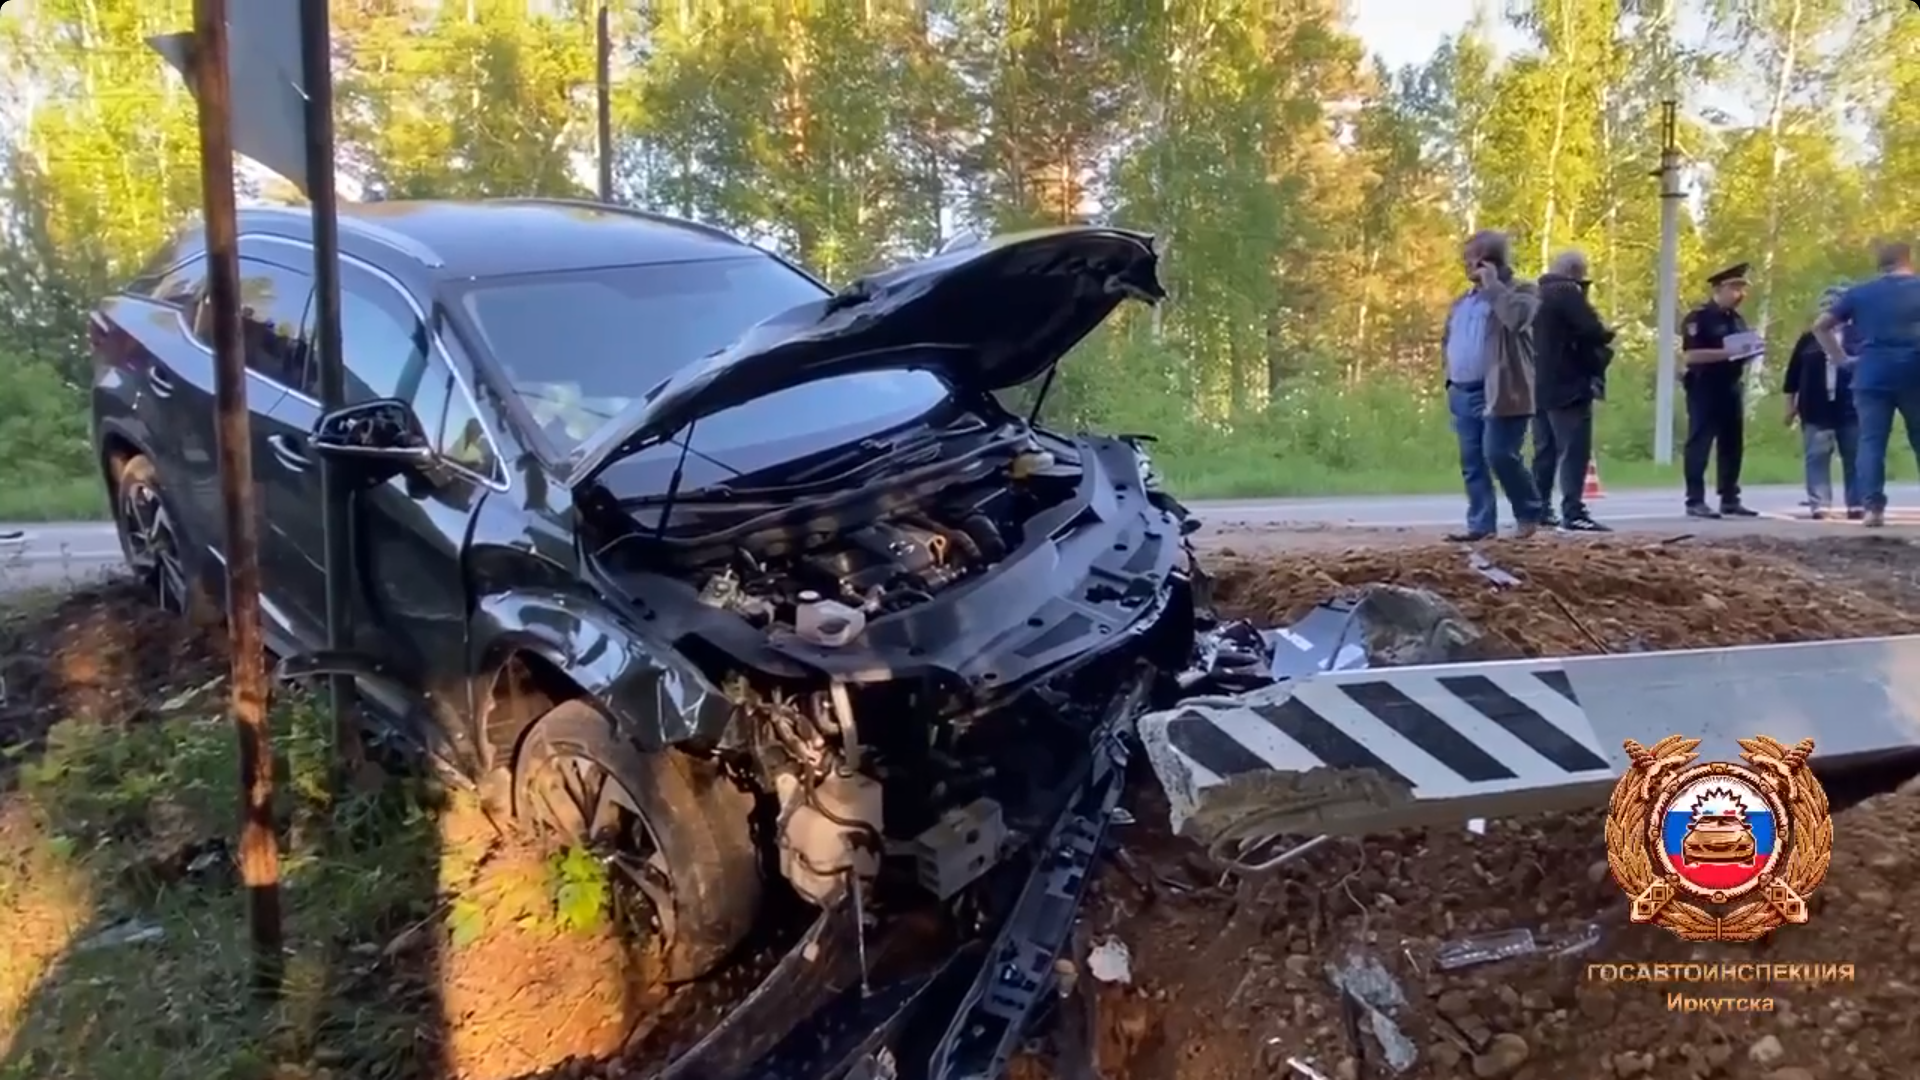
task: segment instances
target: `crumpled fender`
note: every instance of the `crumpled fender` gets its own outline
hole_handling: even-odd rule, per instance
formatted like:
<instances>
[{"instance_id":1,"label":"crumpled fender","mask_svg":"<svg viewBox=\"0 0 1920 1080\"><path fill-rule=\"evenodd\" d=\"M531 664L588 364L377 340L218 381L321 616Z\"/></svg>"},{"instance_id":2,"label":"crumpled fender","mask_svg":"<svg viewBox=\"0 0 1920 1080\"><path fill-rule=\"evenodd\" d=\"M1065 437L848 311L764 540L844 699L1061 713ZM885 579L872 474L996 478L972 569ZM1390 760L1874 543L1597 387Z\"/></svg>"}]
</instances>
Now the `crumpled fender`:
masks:
<instances>
[{"instance_id":1,"label":"crumpled fender","mask_svg":"<svg viewBox=\"0 0 1920 1080\"><path fill-rule=\"evenodd\" d=\"M632 632L617 613L598 601L569 594L504 592L481 598L472 615L473 640L485 650L475 672L488 676L517 651L541 656L599 702L625 734L645 752L688 741L718 741L733 716L733 705L689 660Z\"/></svg>"}]
</instances>

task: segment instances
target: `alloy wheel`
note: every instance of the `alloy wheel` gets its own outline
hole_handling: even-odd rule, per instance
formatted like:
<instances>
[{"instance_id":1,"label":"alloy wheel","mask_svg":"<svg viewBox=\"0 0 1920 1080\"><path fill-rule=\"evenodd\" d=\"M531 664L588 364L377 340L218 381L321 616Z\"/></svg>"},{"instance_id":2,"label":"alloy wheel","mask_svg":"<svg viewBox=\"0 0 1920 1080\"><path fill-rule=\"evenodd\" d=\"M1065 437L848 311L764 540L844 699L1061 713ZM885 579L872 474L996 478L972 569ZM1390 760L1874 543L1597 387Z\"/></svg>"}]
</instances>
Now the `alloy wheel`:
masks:
<instances>
[{"instance_id":1,"label":"alloy wheel","mask_svg":"<svg viewBox=\"0 0 1920 1080\"><path fill-rule=\"evenodd\" d=\"M561 752L556 747L525 763L526 817L536 838L548 849L576 848L587 851L607 870L614 921L622 930L638 940L651 936L670 942L674 931L673 890L665 859L631 791L597 760Z\"/></svg>"},{"instance_id":2,"label":"alloy wheel","mask_svg":"<svg viewBox=\"0 0 1920 1080\"><path fill-rule=\"evenodd\" d=\"M180 614L186 610L188 589L173 523L157 488L145 480L129 479L121 486L118 503L119 521L130 565L137 575L154 589L158 605L166 611Z\"/></svg>"}]
</instances>

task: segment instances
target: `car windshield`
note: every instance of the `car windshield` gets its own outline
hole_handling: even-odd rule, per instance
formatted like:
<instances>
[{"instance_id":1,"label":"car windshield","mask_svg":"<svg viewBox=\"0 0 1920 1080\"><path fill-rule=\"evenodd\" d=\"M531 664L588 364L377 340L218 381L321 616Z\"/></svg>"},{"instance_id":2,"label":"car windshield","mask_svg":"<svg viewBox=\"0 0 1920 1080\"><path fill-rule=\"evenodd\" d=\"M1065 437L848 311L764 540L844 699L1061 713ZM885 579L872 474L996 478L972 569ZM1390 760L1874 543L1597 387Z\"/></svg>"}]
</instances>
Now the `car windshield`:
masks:
<instances>
[{"instance_id":1,"label":"car windshield","mask_svg":"<svg viewBox=\"0 0 1920 1080\"><path fill-rule=\"evenodd\" d=\"M673 372L732 343L763 319L825 295L817 284L776 260L758 255L747 258L609 268L479 279L462 287L457 303L497 368L557 453L563 455ZM775 440L794 448L855 440L933 408L947 396L943 382L924 371L888 370L839 377L769 395L704 419L695 430L692 449L725 462L730 453Z\"/></svg>"}]
</instances>

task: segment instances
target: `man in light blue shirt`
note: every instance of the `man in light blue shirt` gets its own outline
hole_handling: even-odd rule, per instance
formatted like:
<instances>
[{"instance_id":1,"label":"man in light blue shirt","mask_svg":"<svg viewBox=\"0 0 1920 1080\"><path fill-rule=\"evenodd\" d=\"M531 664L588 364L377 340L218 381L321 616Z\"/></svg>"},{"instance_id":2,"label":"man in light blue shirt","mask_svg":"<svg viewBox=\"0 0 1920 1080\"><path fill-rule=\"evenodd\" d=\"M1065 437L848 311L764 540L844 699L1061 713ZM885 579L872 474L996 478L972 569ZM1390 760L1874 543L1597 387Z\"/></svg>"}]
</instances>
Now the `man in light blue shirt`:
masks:
<instances>
[{"instance_id":1,"label":"man in light blue shirt","mask_svg":"<svg viewBox=\"0 0 1920 1080\"><path fill-rule=\"evenodd\" d=\"M1455 301L1449 312L1442 340L1450 414L1459 449L1462 475L1468 500L1466 531L1450 535L1449 540L1476 541L1495 536L1499 522L1495 479L1509 500L1519 537L1535 532L1544 515L1544 506L1520 453L1534 409L1532 323L1539 301L1531 282L1514 280L1506 235L1486 230L1468 240L1462 254L1473 288Z\"/></svg>"},{"instance_id":2,"label":"man in light blue shirt","mask_svg":"<svg viewBox=\"0 0 1920 1080\"><path fill-rule=\"evenodd\" d=\"M1882 276L1849 289L1815 322L1813 332L1831 363L1852 366L1852 393L1859 420L1857 481L1864 499L1866 527L1882 527L1885 522L1887 457L1895 412L1901 416L1916 460L1920 460L1920 278L1914 271L1911 245L1905 242L1883 241L1875 245L1876 262ZM1850 330L1855 347L1844 349L1840 329Z\"/></svg>"}]
</instances>

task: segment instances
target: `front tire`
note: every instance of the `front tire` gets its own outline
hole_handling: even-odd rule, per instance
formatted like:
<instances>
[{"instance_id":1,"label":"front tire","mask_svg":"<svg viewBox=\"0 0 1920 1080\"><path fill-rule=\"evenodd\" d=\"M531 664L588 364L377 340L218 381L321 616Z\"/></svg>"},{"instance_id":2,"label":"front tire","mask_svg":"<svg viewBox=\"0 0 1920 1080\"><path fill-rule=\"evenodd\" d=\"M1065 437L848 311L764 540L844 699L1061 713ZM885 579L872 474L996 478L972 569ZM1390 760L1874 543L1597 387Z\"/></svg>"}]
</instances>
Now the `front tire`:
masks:
<instances>
[{"instance_id":1,"label":"front tire","mask_svg":"<svg viewBox=\"0 0 1920 1080\"><path fill-rule=\"evenodd\" d=\"M759 912L763 883L750 829L754 800L705 763L673 750L647 755L618 734L608 716L586 699L561 704L534 721L515 755L513 791L515 819L544 844L586 847L608 865L617 911L657 945L666 981L682 983L710 972L748 935Z\"/></svg>"}]
</instances>

